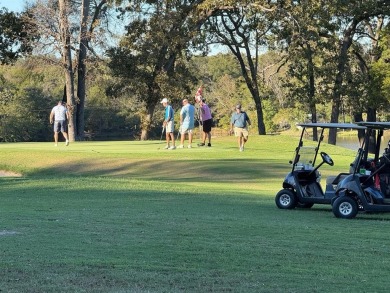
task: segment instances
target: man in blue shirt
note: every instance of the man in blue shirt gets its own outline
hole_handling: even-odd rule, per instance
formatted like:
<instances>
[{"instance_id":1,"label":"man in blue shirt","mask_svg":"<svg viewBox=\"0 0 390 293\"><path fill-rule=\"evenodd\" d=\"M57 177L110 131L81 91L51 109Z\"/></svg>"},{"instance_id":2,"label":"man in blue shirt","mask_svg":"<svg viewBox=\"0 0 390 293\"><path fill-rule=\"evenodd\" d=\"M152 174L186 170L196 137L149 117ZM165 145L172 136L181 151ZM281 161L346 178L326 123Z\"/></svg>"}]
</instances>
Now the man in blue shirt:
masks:
<instances>
[{"instance_id":1,"label":"man in blue shirt","mask_svg":"<svg viewBox=\"0 0 390 293\"><path fill-rule=\"evenodd\" d=\"M231 118L231 125L230 132L232 133L234 128L234 131L235 135L238 139L239 150L242 151L240 152L244 151L244 146L248 139L248 135L249 135L247 127L247 124L251 125L250 119L246 113L246 112L241 111L241 106L239 103L235 108L236 111L233 114Z\"/></svg>"},{"instance_id":2,"label":"man in blue shirt","mask_svg":"<svg viewBox=\"0 0 390 293\"><path fill-rule=\"evenodd\" d=\"M192 141L194 125L195 107L191 104L189 103L188 99L184 99L182 102L183 106L180 113L180 123L181 143L179 147L177 148L184 148L184 146L185 134L188 133L188 148L192 148Z\"/></svg>"},{"instance_id":3,"label":"man in blue shirt","mask_svg":"<svg viewBox=\"0 0 390 293\"><path fill-rule=\"evenodd\" d=\"M166 145L165 149L173 150L177 148L175 147L174 130L174 113L173 109L171 105L169 105L167 98L163 98L161 102L165 108L165 111L163 124L163 128L165 128L166 136ZM170 145L170 140L172 143L171 147Z\"/></svg>"}]
</instances>

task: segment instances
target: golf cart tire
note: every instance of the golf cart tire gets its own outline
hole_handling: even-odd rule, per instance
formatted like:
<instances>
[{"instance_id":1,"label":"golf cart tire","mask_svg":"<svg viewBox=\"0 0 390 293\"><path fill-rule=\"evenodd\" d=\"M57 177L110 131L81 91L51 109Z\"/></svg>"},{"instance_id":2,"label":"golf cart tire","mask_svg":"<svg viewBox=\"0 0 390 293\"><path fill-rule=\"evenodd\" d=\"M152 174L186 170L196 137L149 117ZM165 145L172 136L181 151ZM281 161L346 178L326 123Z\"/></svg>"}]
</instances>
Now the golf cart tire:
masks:
<instances>
[{"instance_id":1,"label":"golf cart tire","mask_svg":"<svg viewBox=\"0 0 390 293\"><path fill-rule=\"evenodd\" d=\"M293 209L296 207L297 203L297 199L295 193L291 190L287 189L283 189L278 192L275 198L275 202L278 208L283 209Z\"/></svg>"},{"instance_id":2,"label":"golf cart tire","mask_svg":"<svg viewBox=\"0 0 390 293\"><path fill-rule=\"evenodd\" d=\"M296 208L297 206L297 208L308 209L312 207L313 207L314 203L305 203L297 202Z\"/></svg>"},{"instance_id":3,"label":"golf cart tire","mask_svg":"<svg viewBox=\"0 0 390 293\"><path fill-rule=\"evenodd\" d=\"M338 218L350 219L355 218L358 212L358 205L356 201L352 198L348 196L343 196L338 198L333 202L332 207L333 214Z\"/></svg>"}]
</instances>

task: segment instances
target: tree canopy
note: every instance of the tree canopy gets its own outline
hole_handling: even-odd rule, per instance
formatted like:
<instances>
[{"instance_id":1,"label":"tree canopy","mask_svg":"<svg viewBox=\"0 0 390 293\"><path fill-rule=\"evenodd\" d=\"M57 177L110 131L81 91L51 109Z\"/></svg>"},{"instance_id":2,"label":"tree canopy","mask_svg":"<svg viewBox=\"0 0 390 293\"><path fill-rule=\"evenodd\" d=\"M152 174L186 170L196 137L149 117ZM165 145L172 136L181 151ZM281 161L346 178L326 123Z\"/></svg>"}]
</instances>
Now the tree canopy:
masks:
<instances>
[{"instance_id":1,"label":"tree canopy","mask_svg":"<svg viewBox=\"0 0 390 293\"><path fill-rule=\"evenodd\" d=\"M159 130L161 122L161 99L167 97L177 110L183 97L192 101L197 88L203 86L206 98L213 107L218 126L224 128L235 102L245 103L260 134L286 129L303 120L331 122L388 119L389 91L389 30L390 2L383 0L355 1L330 0L326 1L305 0L301 1L169 0L156 1L130 0L71 0L37 0L29 2L28 10L20 14L15 14L4 9L0 10L0 57L2 69L1 102L5 105L13 104L15 109L24 103L30 107L46 107L46 102L38 103L40 93L50 100L64 94L72 115L71 130L74 139L84 139L84 134L99 133L121 129L141 139L147 139ZM9 63L16 69L25 64L31 64L30 71L40 67L42 61L50 71L54 65L61 70L63 78L47 96L41 91L48 86L44 80L39 80L27 90L13 82L5 72ZM211 56L211 46L218 46L224 53ZM331 133L328 143L336 144L335 133ZM0 118L5 126L7 120L3 114ZM102 106L100 118L96 104ZM11 108L4 108L11 113ZM110 110L114 117L109 117Z\"/></svg>"}]
</instances>

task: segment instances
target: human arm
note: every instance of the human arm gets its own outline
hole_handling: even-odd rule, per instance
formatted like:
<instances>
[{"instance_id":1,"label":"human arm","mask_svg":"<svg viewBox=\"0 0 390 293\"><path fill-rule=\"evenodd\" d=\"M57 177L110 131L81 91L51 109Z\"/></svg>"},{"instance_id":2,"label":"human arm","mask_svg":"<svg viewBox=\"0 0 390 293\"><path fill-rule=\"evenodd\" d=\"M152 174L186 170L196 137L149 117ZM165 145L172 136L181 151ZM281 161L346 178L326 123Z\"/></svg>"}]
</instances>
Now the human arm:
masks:
<instances>
[{"instance_id":1,"label":"human arm","mask_svg":"<svg viewBox=\"0 0 390 293\"><path fill-rule=\"evenodd\" d=\"M234 117L233 119L234 115L235 114L233 114L230 121L230 125L229 134L232 134L233 133L234 125Z\"/></svg>"},{"instance_id":2,"label":"human arm","mask_svg":"<svg viewBox=\"0 0 390 293\"><path fill-rule=\"evenodd\" d=\"M49 118L50 124L53 124L54 115L54 111L51 111Z\"/></svg>"},{"instance_id":3,"label":"human arm","mask_svg":"<svg viewBox=\"0 0 390 293\"><path fill-rule=\"evenodd\" d=\"M246 120L249 126L251 126L251 122L249 117L245 112L246 118Z\"/></svg>"}]
</instances>

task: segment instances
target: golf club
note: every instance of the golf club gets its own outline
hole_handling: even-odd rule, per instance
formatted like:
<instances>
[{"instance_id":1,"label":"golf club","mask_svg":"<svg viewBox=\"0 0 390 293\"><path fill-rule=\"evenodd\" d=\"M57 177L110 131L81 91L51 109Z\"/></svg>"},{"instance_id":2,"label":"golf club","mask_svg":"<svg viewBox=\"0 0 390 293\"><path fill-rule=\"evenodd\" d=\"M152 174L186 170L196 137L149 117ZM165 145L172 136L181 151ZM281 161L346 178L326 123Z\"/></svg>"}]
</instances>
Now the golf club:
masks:
<instances>
[{"instance_id":1,"label":"golf club","mask_svg":"<svg viewBox=\"0 0 390 293\"><path fill-rule=\"evenodd\" d=\"M164 133L165 127L163 126L161 135L160 140L161 143L162 139Z\"/></svg>"},{"instance_id":2,"label":"golf club","mask_svg":"<svg viewBox=\"0 0 390 293\"><path fill-rule=\"evenodd\" d=\"M163 136L165 128L165 126L163 126L160 139L160 143L161 143ZM158 149L162 148L160 147L156 148Z\"/></svg>"},{"instance_id":3,"label":"golf club","mask_svg":"<svg viewBox=\"0 0 390 293\"><path fill-rule=\"evenodd\" d=\"M178 140L180 135L181 130L181 126L178 131L176 140Z\"/></svg>"}]
</instances>

